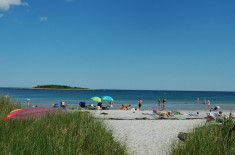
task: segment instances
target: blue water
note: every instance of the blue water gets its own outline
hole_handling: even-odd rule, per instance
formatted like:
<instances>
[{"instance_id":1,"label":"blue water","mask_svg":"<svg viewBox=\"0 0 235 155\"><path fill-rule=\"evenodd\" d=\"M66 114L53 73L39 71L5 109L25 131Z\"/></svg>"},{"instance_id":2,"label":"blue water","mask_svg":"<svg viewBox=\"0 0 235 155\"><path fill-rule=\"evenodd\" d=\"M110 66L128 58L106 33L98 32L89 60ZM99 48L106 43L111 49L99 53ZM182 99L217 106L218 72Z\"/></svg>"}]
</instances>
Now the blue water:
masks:
<instances>
[{"instance_id":1,"label":"blue water","mask_svg":"<svg viewBox=\"0 0 235 155\"><path fill-rule=\"evenodd\" d=\"M89 98L95 96L99 96L99 97L107 95L113 97L115 105L114 109L118 109L121 105L121 104L130 105L133 107L137 107L137 102L140 97L143 101L143 108L148 109L158 105L157 99L163 97L167 99L166 108L169 109L201 109L205 107L202 103L204 99L211 101L211 106L219 105L223 109L235 109L235 92L215 91L177 91L143 90L51 90L29 89L22 89L4 88L0 88L0 95L8 95L12 98L19 101L23 104L26 104L27 98L31 98L31 105L48 106L54 103L59 103L62 101L67 101L69 105L78 105L80 101L84 101L88 104L97 104ZM197 101L198 97L200 100L199 105ZM103 105L109 104L104 102Z\"/></svg>"}]
</instances>

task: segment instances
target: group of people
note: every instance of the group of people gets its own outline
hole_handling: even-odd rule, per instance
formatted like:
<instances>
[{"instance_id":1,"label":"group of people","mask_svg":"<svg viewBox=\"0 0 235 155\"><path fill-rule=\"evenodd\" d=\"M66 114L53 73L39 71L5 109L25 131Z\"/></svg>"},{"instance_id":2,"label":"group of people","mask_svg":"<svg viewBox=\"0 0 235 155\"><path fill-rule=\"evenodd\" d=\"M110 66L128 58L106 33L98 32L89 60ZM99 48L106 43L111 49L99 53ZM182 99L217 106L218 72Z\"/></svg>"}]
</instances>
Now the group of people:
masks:
<instances>
[{"instance_id":1,"label":"group of people","mask_svg":"<svg viewBox=\"0 0 235 155\"><path fill-rule=\"evenodd\" d=\"M122 106L121 105L120 110L131 110L131 105L126 105L126 107L123 103Z\"/></svg>"},{"instance_id":2,"label":"group of people","mask_svg":"<svg viewBox=\"0 0 235 155\"><path fill-rule=\"evenodd\" d=\"M66 109L67 105L67 101L64 101L60 102L60 104L61 108L62 106L62 109ZM57 104L52 104L53 109L54 108L58 108L60 106Z\"/></svg>"},{"instance_id":3,"label":"group of people","mask_svg":"<svg viewBox=\"0 0 235 155\"><path fill-rule=\"evenodd\" d=\"M162 108L165 108L166 102L166 98L160 98L158 99L159 107L160 108L161 108L161 104L162 104ZM131 105L124 106L126 105L122 104L122 107L121 105L120 110L130 110L131 106ZM143 102L141 98L138 100L138 106L140 110L143 104Z\"/></svg>"},{"instance_id":4,"label":"group of people","mask_svg":"<svg viewBox=\"0 0 235 155\"><path fill-rule=\"evenodd\" d=\"M220 122L221 122L225 119L228 119L229 117L229 115L223 115L223 113L224 112L220 111L217 113L213 113L215 112L221 109L220 108L219 106L214 106L216 107L211 108L209 114L208 112L207 121L212 121L210 120L215 119Z\"/></svg>"},{"instance_id":5,"label":"group of people","mask_svg":"<svg viewBox=\"0 0 235 155\"><path fill-rule=\"evenodd\" d=\"M212 119L216 119L214 118L216 117L217 121L221 121L221 122L228 116L224 116L222 113L224 112L220 111L219 112L217 116L215 116L215 115L213 111L211 110L213 109L211 109L208 115L207 120L208 122L212 120Z\"/></svg>"},{"instance_id":6,"label":"group of people","mask_svg":"<svg viewBox=\"0 0 235 155\"><path fill-rule=\"evenodd\" d=\"M203 105L204 103L204 107L205 109L207 104L209 109L211 104L210 100L206 101L204 98ZM198 100L199 102L199 97Z\"/></svg>"},{"instance_id":7,"label":"group of people","mask_svg":"<svg viewBox=\"0 0 235 155\"><path fill-rule=\"evenodd\" d=\"M166 102L166 98L158 98L159 109L160 108L162 108L160 107L165 108Z\"/></svg>"},{"instance_id":8,"label":"group of people","mask_svg":"<svg viewBox=\"0 0 235 155\"><path fill-rule=\"evenodd\" d=\"M109 107L113 108L114 106L114 102L110 101L107 102L110 104L105 107ZM97 102L97 107L98 105L101 109L102 107L102 102Z\"/></svg>"}]
</instances>

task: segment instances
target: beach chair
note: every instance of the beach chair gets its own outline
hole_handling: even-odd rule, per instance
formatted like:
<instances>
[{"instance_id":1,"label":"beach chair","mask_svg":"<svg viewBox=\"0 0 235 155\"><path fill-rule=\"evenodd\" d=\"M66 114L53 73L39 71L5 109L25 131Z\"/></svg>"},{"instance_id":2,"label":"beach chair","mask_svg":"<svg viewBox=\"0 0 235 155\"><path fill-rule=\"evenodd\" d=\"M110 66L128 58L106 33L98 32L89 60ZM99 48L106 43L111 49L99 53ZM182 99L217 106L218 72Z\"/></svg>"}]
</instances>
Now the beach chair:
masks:
<instances>
[{"instance_id":1,"label":"beach chair","mask_svg":"<svg viewBox=\"0 0 235 155\"><path fill-rule=\"evenodd\" d=\"M86 106L85 107L86 102L81 102L79 103L80 107L85 108Z\"/></svg>"}]
</instances>

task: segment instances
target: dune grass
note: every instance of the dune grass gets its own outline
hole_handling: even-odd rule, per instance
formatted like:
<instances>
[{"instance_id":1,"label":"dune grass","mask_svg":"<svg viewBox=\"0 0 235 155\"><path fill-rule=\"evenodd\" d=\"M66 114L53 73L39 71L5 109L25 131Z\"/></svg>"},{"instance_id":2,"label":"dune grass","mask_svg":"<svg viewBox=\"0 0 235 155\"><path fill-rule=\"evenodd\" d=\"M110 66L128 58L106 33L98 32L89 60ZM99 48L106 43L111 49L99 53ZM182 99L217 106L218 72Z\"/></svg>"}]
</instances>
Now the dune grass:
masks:
<instances>
[{"instance_id":1,"label":"dune grass","mask_svg":"<svg viewBox=\"0 0 235 155\"><path fill-rule=\"evenodd\" d=\"M172 145L172 150L171 154L173 155L204 154L208 155L213 154L221 154L230 155L235 154L235 125L234 120L230 119L226 121L224 121L221 126L221 124L210 124L200 127L196 128L191 134L190 133L184 142L176 143ZM231 115L230 118L232 118Z\"/></svg>"},{"instance_id":2,"label":"dune grass","mask_svg":"<svg viewBox=\"0 0 235 155\"><path fill-rule=\"evenodd\" d=\"M0 123L0 154L102 154L106 155L113 154L127 154L125 145L115 141L112 135L112 131L107 130L103 122L87 113L82 112L64 113L65 114L55 115L40 119L36 119L16 121L7 121L5 124L2 120ZM1 120L8 113L12 110L20 108L20 105L11 102L10 99L5 100L5 98L1 96L0 101L1 107L0 111L1 115Z\"/></svg>"},{"instance_id":3,"label":"dune grass","mask_svg":"<svg viewBox=\"0 0 235 155\"><path fill-rule=\"evenodd\" d=\"M21 109L22 107L20 103L14 100L11 100L9 96L0 96L0 118L3 119L3 117L13 110L17 109Z\"/></svg>"}]
</instances>

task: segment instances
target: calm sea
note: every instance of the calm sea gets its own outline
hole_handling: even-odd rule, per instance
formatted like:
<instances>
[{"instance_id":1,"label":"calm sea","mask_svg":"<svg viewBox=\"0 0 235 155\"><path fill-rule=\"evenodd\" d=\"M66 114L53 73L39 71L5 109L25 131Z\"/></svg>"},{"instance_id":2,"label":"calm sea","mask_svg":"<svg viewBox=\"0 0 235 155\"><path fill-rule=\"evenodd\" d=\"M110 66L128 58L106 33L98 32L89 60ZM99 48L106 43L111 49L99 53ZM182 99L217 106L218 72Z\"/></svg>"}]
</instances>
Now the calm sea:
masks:
<instances>
[{"instance_id":1,"label":"calm sea","mask_svg":"<svg viewBox=\"0 0 235 155\"><path fill-rule=\"evenodd\" d=\"M166 108L169 109L203 109L204 105L202 104L204 99L211 101L211 106L219 105L223 109L235 109L235 92L215 91L172 91L150 90L48 90L28 89L0 88L0 95L8 95L12 98L19 101L23 104L26 104L27 98L31 98L31 105L48 106L54 103L59 103L62 101L67 101L69 105L78 105L82 100L88 104L97 104L89 98L95 96L109 96L113 97L115 105L113 109L117 109L122 105L120 104L130 105L133 107L137 107L137 102L140 97L143 101L143 108L148 109L158 105L157 99L163 97L167 99ZM105 105L109 103L105 102L102 104ZM197 98L199 98L199 105L197 99Z\"/></svg>"}]
</instances>

